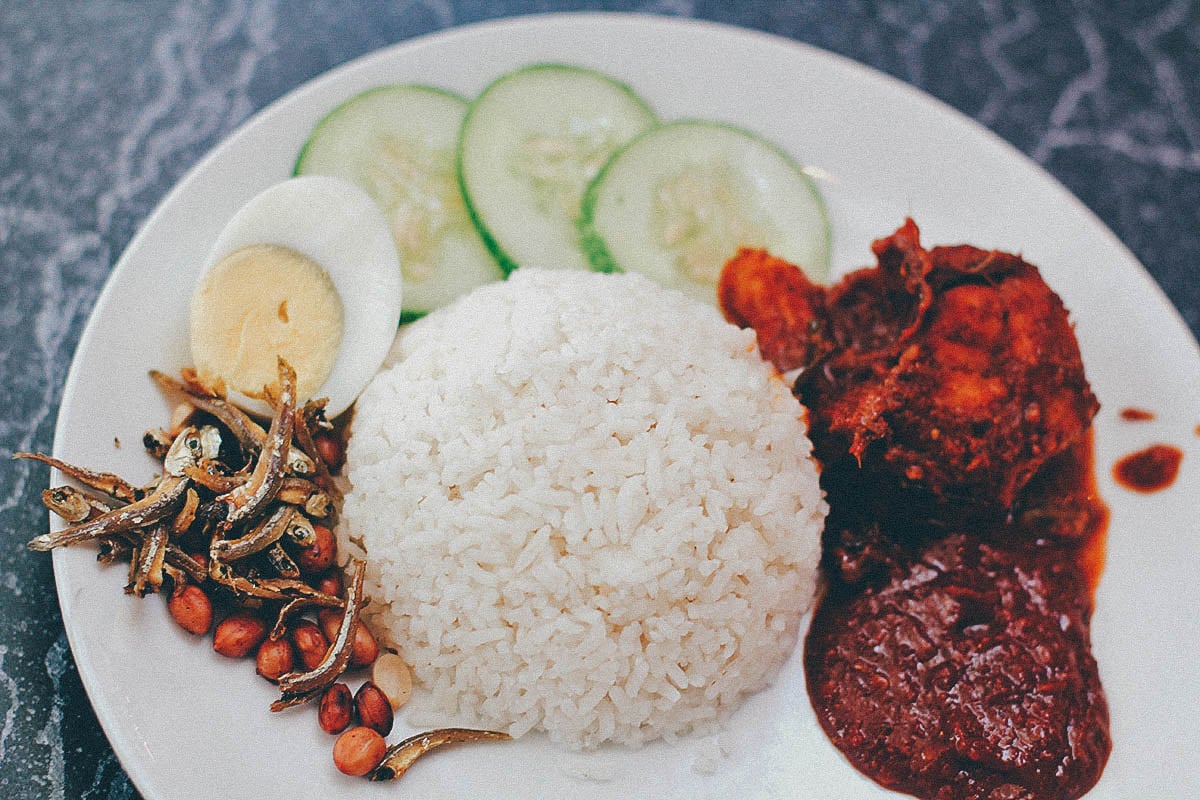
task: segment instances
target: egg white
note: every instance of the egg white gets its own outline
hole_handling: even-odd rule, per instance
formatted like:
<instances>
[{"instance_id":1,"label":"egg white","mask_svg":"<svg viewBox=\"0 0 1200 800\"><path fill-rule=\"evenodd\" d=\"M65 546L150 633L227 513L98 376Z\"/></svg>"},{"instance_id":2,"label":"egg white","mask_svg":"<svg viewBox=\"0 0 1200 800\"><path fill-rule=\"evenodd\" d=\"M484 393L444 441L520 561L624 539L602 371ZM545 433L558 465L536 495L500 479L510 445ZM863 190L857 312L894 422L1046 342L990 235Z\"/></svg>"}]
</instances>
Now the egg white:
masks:
<instances>
[{"instance_id":1,"label":"egg white","mask_svg":"<svg viewBox=\"0 0 1200 800\"><path fill-rule=\"evenodd\" d=\"M329 397L326 414L331 419L348 408L379 369L395 337L402 307L402 278L397 252L385 216L366 192L346 180L324 176L302 176L276 183L253 198L235 213L218 236L203 267L200 282L213 267L232 252L251 245L270 244L287 247L312 259L326 271L343 305L343 335L331 371L313 397ZM270 408L262 401L230 390L230 399L255 414L270 415Z\"/></svg>"}]
</instances>

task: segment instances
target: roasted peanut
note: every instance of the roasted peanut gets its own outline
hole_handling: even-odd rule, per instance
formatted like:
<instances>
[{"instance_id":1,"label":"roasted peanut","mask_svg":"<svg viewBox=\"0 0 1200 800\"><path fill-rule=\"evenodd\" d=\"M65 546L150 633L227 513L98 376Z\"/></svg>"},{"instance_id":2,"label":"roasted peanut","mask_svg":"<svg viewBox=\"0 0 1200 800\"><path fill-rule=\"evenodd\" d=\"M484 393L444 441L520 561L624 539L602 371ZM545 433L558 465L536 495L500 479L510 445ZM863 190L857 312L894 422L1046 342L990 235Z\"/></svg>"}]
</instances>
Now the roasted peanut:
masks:
<instances>
[{"instance_id":1,"label":"roasted peanut","mask_svg":"<svg viewBox=\"0 0 1200 800\"><path fill-rule=\"evenodd\" d=\"M227 617L218 624L214 633L213 650L226 657L237 658L245 657L255 650L267 636L268 628L264 621L250 612L238 611Z\"/></svg>"},{"instance_id":2,"label":"roasted peanut","mask_svg":"<svg viewBox=\"0 0 1200 800\"><path fill-rule=\"evenodd\" d=\"M352 644L352 652L350 660L350 667L361 667L371 665L379 655L379 647L376 639L365 623L361 622L356 628Z\"/></svg>"},{"instance_id":3,"label":"roasted peanut","mask_svg":"<svg viewBox=\"0 0 1200 800\"><path fill-rule=\"evenodd\" d=\"M344 447L339 437L334 433L319 432L314 434L313 439L318 455L328 468L331 473L337 474L342 467L344 456Z\"/></svg>"},{"instance_id":4,"label":"roasted peanut","mask_svg":"<svg viewBox=\"0 0 1200 800\"><path fill-rule=\"evenodd\" d=\"M329 648L329 642L317 623L307 619L301 619L293 627L291 633L291 639L301 662L307 671L313 670L320 664Z\"/></svg>"},{"instance_id":5,"label":"roasted peanut","mask_svg":"<svg viewBox=\"0 0 1200 800\"><path fill-rule=\"evenodd\" d=\"M387 697L393 710L397 710L401 707L410 699L412 692L412 678L410 669L404 660L397 654L385 652L380 654L374 663L371 673L373 682Z\"/></svg>"},{"instance_id":6,"label":"roasted peanut","mask_svg":"<svg viewBox=\"0 0 1200 800\"><path fill-rule=\"evenodd\" d=\"M213 608L211 600L201 588L192 584L183 584L174 590L168 602L168 610L174 620L187 632L201 636L207 634L212 624L213 616Z\"/></svg>"},{"instance_id":7,"label":"roasted peanut","mask_svg":"<svg viewBox=\"0 0 1200 800\"><path fill-rule=\"evenodd\" d=\"M336 540L332 532L328 527L321 525L313 525L315 535L313 544L300 549L297 554L296 561L301 570L308 574L318 573L328 569L334 565L336 558Z\"/></svg>"},{"instance_id":8,"label":"roasted peanut","mask_svg":"<svg viewBox=\"0 0 1200 800\"><path fill-rule=\"evenodd\" d=\"M268 639L259 646L256 658L256 670L258 674L270 681L277 682L280 676L292 671L294 664L294 652L291 644L285 639Z\"/></svg>"},{"instance_id":9,"label":"roasted peanut","mask_svg":"<svg viewBox=\"0 0 1200 800\"><path fill-rule=\"evenodd\" d=\"M359 726L350 729L341 734L334 744L333 753L334 764L342 773L353 776L362 776L372 771L383 759L387 749L384 737L370 728Z\"/></svg>"},{"instance_id":10,"label":"roasted peanut","mask_svg":"<svg viewBox=\"0 0 1200 800\"><path fill-rule=\"evenodd\" d=\"M326 733L335 734L344 730L350 723L353 710L353 700L349 689L344 683L333 683L322 694L318 710L318 722L320 726Z\"/></svg>"},{"instance_id":11,"label":"roasted peanut","mask_svg":"<svg viewBox=\"0 0 1200 800\"><path fill-rule=\"evenodd\" d=\"M366 681L355 694L354 701L361 725L368 727L386 737L391 731L394 719L393 711L389 699L380 688L371 681Z\"/></svg>"},{"instance_id":12,"label":"roasted peanut","mask_svg":"<svg viewBox=\"0 0 1200 800\"><path fill-rule=\"evenodd\" d=\"M342 620L343 612L339 609L325 608L318 611L318 622L323 632L328 640L333 641L336 637Z\"/></svg>"},{"instance_id":13,"label":"roasted peanut","mask_svg":"<svg viewBox=\"0 0 1200 800\"><path fill-rule=\"evenodd\" d=\"M314 588L323 593L331 596L338 597L342 596L344 586L342 573L340 568L334 567L324 573L314 581Z\"/></svg>"}]
</instances>

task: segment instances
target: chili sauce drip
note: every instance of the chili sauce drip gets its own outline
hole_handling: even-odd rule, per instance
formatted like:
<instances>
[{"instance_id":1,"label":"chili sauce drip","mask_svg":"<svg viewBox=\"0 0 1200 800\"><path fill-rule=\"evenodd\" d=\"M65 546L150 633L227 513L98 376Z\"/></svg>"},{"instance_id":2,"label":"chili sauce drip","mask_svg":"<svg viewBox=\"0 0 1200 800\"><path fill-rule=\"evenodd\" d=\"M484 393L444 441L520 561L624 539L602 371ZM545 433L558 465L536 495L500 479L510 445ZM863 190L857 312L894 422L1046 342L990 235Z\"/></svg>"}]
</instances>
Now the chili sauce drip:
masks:
<instances>
[{"instance_id":1,"label":"chili sauce drip","mask_svg":"<svg viewBox=\"0 0 1200 800\"><path fill-rule=\"evenodd\" d=\"M1168 488L1174 481L1178 474L1183 454L1179 448L1170 445L1157 444L1127 455L1118 460L1113 470L1114 479L1122 486L1141 493L1152 493Z\"/></svg>"}]
</instances>

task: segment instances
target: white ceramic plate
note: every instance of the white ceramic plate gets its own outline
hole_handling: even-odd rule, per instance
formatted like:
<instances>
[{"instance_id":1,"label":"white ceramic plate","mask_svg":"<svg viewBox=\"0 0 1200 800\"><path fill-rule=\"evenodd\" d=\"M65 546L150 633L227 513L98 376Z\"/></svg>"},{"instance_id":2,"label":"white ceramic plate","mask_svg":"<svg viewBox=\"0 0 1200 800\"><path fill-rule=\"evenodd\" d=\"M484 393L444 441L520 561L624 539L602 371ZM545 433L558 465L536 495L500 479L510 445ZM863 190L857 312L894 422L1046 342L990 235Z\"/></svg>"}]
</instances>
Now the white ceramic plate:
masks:
<instances>
[{"instance_id":1,"label":"white ceramic plate","mask_svg":"<svg viewBox=\"0 0 1200 800\"><path fill-rule=\"evenodd\" d=\"M1200 551L1194 529L1200 485L1200 354L1184 324L1135 259L1079 202L1041 170L986 130L912 88L841 58L777 38L735 29L659 18L591 15L524 18L458 29L392 47L330 72L268 107L199 164L167 197L125 251L98 302L72 365L56 432L55 454L77 463L147 480L155 467L138 445L144 429L164 423L168 408L145 374L150 367L172 371L187 363L187 301L200 263L226 218L256 192L288 175L298 149L318 117L358 91L387 82L422 81L472 95L507 68L554 59L599 68L631 84L667 119L689 116L728 120L761 132L816 169L831 212L836 272L871 263L869 243L913 215L927 244L964 242L1021 252L1040 267L1072 311L1090 379L1104 406L1097 420L1097 470L1112 513L1106 572L1098 592L1092 638L1111 706L1114 749L1095 798L1192 798L1199 784L1200 588L1194 570ZM616 747L589 754L565 753L536 735L510 745L464 748L421 761L399 785L376 785L340 776L330 764L331 738L320 732L311 709L271 715L274 688L254 675L252 663L225 660L173 625L157 597L140 601L122 596L123 568L98 569L90 548L55 553L58 590L72 650L95 710L123 765L147 800L206 797L609 798L613 797L870 798L891 796L850 768L821 734L808 702L797 652L774 687L750 699L732 719L711 775L692 768L716 743L692 739L630 751ZM1114 487L1108 471L1118 456L1156 440L1184 448L1183 473L1169 491L1142 497ZM1128 405L1147 407L1159 415L1152 423L1121 423L1116 412Z\"/></svg>"}]
</instances>

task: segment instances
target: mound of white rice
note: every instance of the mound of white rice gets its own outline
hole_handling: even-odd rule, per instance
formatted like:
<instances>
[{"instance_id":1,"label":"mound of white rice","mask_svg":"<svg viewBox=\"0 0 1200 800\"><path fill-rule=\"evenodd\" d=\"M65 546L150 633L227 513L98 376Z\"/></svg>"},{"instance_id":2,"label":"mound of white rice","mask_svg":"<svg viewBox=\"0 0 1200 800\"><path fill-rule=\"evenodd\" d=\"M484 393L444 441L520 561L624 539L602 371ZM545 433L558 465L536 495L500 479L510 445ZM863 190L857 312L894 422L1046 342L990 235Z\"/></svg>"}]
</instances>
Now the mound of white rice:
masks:
<instances>
[{"instance_id":1,"label":"mound of white rice","mask_svg":"<svg viewBox=\"0 0 1200 800\"><path fill-rule=\"evenodd\" d=\"M487 286L412 325L398 343L390 363L358 400L348 453L349 482L341 531L366 547L374 620L412 667L427 707L450 719L521 735L536 728L575 748L612 740L630 744L709 729L747 693L765 686L794 647L800 618L812 601L825 508L799 405L755 351L754 334L727 324L715 310L638 277L522 269L506 282Z\"/></svg>"}]
</instances>

